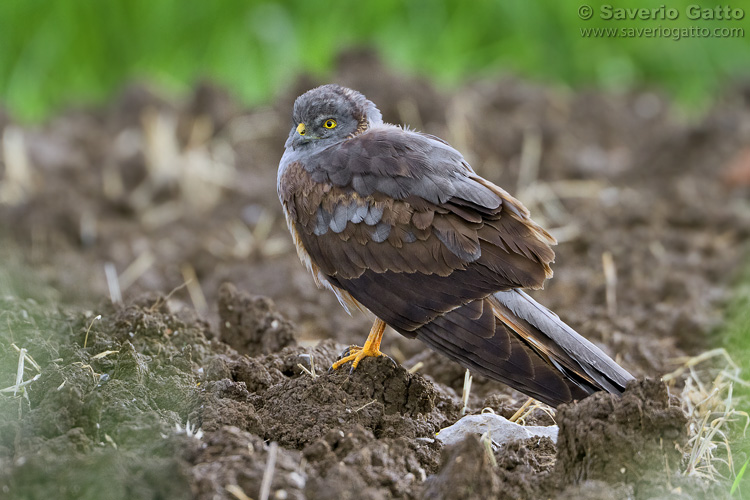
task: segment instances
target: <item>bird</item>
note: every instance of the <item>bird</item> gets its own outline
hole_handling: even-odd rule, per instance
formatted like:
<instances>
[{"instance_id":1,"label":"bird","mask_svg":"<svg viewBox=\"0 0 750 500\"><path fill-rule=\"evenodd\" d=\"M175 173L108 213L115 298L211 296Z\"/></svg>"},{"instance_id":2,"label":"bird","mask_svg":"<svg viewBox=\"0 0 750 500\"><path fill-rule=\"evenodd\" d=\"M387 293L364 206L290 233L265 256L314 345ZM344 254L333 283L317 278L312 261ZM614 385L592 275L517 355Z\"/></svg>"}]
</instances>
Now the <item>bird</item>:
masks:
<instances>
[{"instance_id":1,"label":"bird","mask_svg":"<svg viewBox=\"0 0 750 500\"><path fill-rule=\"evenodd\" d=\"M359 92L333 83L309 90L294 100L292 124L278 168L277 191L299 257L319 287L331 290L347 312L369 311L376 317L363 347L351 346L331 368L336 369L351 361L352 372L364 358L384 356L380 347L386 325L407 338L416 339L473 372L501 382L552 407L576 401L600 390L620 396L633 376L603 352L522 290L540 288L552 274L555 238L531 219L528 209L505 190L477 174L460 152L438 137L384 122L376 105Z\"/></svg>"}]
</instances>

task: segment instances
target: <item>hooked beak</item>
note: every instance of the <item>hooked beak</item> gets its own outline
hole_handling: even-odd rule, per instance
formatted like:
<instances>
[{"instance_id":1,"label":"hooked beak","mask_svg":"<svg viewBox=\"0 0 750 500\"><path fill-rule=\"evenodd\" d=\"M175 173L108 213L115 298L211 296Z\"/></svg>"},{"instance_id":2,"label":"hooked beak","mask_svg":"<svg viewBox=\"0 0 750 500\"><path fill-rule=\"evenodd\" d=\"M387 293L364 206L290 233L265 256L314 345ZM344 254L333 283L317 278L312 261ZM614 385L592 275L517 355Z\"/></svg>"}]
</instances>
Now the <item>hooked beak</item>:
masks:
<instances>
[{"instance_id":1,"label":"hooked beak","mask_svg":"<svg viewBox=\"0 0 750 500\"><path fill-rule=\"evenodd\" d=\"M304 144L309 142L314 139L319 139L320 137L315 136L311 135L307 132L306 125L302 122L297 125L295 132L297 132L290 137L290 142L292 146Z\"/></svg>"},{"instance_id":2,"label":"hooked beak","mask_svg":"<svg viewBox=\"0 0 750 500\"><path fill-rule=\"evenodd\" d=\"M321 137L311 135L307 132L305 123L299 123L296 129L296 131L298 135L304 141L302 142L306 142L313 139L318 139Z\"/></svg>"}]
</instances>

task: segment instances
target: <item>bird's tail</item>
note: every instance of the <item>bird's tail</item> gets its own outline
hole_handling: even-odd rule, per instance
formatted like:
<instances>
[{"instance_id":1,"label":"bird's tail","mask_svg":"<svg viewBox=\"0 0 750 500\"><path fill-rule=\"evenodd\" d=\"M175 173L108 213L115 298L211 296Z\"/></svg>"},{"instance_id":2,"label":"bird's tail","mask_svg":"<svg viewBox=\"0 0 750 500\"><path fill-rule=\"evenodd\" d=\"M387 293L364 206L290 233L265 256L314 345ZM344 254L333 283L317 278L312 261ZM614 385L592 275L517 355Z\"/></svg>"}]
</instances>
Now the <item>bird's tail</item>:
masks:
<instances>
[{"instance_id":1,"label":"bird's tail","mask_svg":"<svg viewBox=\"0 0 750 500\"><path fill-rule=\"evenodd\" d=\"M476 373L503 382L524 393L552 406L580 399L594 392L602 390L620 395L632 376L596 346L581 336L549 310L519 289L496 293L483 300L472 302L432 321L415 332L418 338Z\"/></svg>"}]
</instances>

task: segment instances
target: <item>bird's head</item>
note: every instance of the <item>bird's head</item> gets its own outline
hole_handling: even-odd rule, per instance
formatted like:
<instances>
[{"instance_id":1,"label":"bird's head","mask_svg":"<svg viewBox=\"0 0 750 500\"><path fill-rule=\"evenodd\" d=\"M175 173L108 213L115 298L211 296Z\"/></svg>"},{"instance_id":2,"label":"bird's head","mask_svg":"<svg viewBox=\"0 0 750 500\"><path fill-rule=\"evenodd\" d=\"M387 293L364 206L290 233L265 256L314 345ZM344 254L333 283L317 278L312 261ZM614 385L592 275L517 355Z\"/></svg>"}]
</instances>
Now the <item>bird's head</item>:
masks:
<instances>
[{"instance_id":1,"label":"bird's head","mask_svg":"<svg viewBox=\"0 0 750 500\"><path fill-rule=\"evenodd\" d=\"M296 99L293 111L293 124L285 147L296 149L306 147L316 148L328 146L359 134L374 125L382 123L382 115L375 105L359 92L334 84L329 84L312 89Z\"/></svg>"}]
</instances>

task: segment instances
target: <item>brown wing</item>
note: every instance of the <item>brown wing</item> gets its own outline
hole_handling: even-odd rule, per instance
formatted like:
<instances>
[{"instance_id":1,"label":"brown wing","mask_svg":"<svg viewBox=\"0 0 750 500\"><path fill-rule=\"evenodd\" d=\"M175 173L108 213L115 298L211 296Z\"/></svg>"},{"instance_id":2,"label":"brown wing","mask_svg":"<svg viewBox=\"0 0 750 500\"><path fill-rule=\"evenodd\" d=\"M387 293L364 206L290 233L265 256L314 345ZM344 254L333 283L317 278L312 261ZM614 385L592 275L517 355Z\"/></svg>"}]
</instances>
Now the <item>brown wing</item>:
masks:
<instances>
[{"instance_id":1,"label":"brown wing","mask_svg":"<svg viewBox=\"0 0 750 500\"><path fill-rule=\"evenodd\" d=\"M477 182L493 190L499 201L493 209L459 198L452 198L439 206L414 195L398 200L377 192L362 197L352 186L338 186L314 181L310 173L296 162L287 167L281 180L280 193L300 243L319 272L333 285L344 290L392 327L407 335L436 317L474 300L486 297L495 291L521 287L538 288L551 273L549 265L554 255L548 244L553 240L525 216L525 209L514 199L495 186L477 177Z\"/></svg>"}]
</instances>

